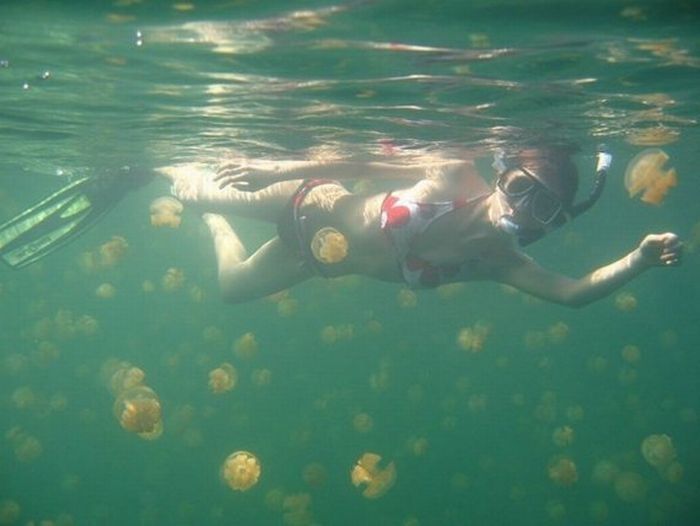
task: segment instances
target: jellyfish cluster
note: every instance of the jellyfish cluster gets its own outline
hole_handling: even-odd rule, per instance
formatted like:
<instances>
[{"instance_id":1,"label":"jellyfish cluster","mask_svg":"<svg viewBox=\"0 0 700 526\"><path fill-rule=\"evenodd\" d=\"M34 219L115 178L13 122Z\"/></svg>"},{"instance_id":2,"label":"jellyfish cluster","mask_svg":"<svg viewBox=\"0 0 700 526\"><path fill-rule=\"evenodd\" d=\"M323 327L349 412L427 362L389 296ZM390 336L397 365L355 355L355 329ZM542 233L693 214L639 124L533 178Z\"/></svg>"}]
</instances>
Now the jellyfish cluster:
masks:
<instances>
[{"instance_id":1,"label":"jellyfish cluster","mask_svg":"<svg viewBox=\"0 0 700 526\"><path fill-rule=\"evenodd\" d=\"M161 402L156 392L145 384L145 372L129 363L110 360L103 367L103 374L109 377L108 384L110 390L115 397L113 408L114 415L122 428L146 440L154 440L162 436L163 428Z\"/></svg>"},{"instance_id":2,"label":"jellyfish cluster","mask_svg":"<svg viewBox=\"0 0 700 526\"><path fill-rule=\"evenodd\" d=\"M81 255L80 264L83 270L87 272L95 272L116 267L124 259L129 247L127 240L122 236L115 235L108 241L99 246L96 250L85 252Z\"/></svg>"},{"instance_id":3,"label":"jellyfish cluster","mask_svg":"<svg viewBox=\"0 0 700 526\"><path fill-rule=\"evenodd\" d=\"M489 325L482 322L478 322L472 326L464 328L459 331L457 338L457 343L461 349L474 353L478 353L482 351L490 331Z\"/></svg>"}]
</instances>

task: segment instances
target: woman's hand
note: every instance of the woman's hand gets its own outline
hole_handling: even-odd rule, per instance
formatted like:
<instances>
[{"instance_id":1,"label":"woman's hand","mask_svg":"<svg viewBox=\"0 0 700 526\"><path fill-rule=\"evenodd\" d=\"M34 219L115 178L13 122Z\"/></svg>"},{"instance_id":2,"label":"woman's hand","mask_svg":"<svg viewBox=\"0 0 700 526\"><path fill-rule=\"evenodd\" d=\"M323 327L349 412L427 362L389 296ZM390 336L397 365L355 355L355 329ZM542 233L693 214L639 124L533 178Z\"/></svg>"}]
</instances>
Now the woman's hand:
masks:
<instances>
[{"instance_id":1,"label":"woman's hand","mask_svg":"<svg viewBox=\"0 0 700 526\"><path fill-rule=\"evenodd\" d=\"M219 183L219 188L230 186L238 190L252 192L260 190L279 181L280 169L275 165L265 166L255 165L246 161L239 161L221 165L214 180Z\"/></svg>"},{"instance_id":2,"label":"woman's hand","mask_svg":"<svg viewBox=\"0 0 700 526\"><path fill-rule=\"evenodd\" d=\"M670 233L652 234L646 236L640 244L638 249L643 262L649 266L675 266L680 264L683 250L683 246L677 235Z\"/></svg>"}]
</instances>

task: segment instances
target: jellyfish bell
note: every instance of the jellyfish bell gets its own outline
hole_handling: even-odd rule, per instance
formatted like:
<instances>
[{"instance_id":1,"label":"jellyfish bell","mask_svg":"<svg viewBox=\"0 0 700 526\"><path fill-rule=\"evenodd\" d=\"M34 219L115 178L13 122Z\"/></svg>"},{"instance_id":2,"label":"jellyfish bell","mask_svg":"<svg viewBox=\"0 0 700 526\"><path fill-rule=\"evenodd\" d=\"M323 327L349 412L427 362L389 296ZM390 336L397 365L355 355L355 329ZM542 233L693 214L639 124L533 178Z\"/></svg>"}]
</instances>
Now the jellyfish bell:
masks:
<instances>
[{"instance_id":1,"label":"jellyfish bell","mask_svg":"<svg viewBox=\"0 0 700 526\"><path fill-rule=\"evenodd\" d=\"M158 228L162 227L177 228L181 225L181 219L180 215L183 210L183 206L181 202L173 197L168 196L158 198L151 202L149 209L151 225Z\"/></svg>"},{"instance_id":2,"label":"jellyfish bell","mask_svg":"<svg viewBox=\"0 0 700 526\"><path fill-rule=\"evenodd\" d=\"M122 391L116 399L114 406L114 414L120 424L125 430L139 434L146 434L144 438L149 437L152 432L159 436L158 428L161 424L162 414L160 401L156 393L148 387L141 385Z\"/></svg>"},{"instance_id":3,"label":"jellyfish bell","mask_svg":"<svg viewBox=\"0 0 700 526\"><path fill-rule=\"evenodd\" d=\"M98 268L111 268L118 264L124 257L128 249L128 242L123 236L113 236L110 240L101 245L98 250L97 255L93 259Z\"/></svg>"},{"instance_id":4,"label":"jellyfish bell","mask_svg":"<svg viewBox=\"0 0 700 526\"><path fill-rule=\"evenodd\" d=\"M345 260L348 254L348 242L346 237L339 231L331 227L324 227L317 231L312 238L310 245L311 252L315 259L321 263L326 264L336 264Z\"/></svg>"},{"instance_id":5,"label":"jellyfish bell","mask_svg":"<svg viewBox=\"0 0 700 526\"><path fill-rule=\"evenodd\" d=\"M145 372L141 369L132 365L127 362L122 362L113 373L110 378L109 384L111 392L115 395L118 395L124 391L143 385L145 380Z\"/></svg>"},{"instance_id":6,"label":"jellyfish bell","mask_svg":"<svg viewBox=\"0 0 700 526\"><path fill-rule=\"evenodd\" d=\"M183 270L175 267L169 267L161 279L162 288L167 292L173 292L180 289L184 285L185 279L185 275Z\"/></svg>"},{"instance_id":7,"label":"jellyfish bell","mask_svg":"<svg viewBox=\"0 0 700 526\"><path fill-rule=\"evenodd\" d=\"M101 284L96 288L95 293L96 296L101 299L112 299L116 294L117 290L115 286L110 283L106 282Z\"/></svg>"},{"instance_id":8,"label":"jellyfish bell","mask_svg":"<svg viewBox=\"0 0 700 526\"><path fill-rule=\"evenodd\" d=\"M313 462L304 467L302 473L302 477L305 483L311 487L316 488L322 487L326 483L327 473L325 467L321 464L317 462Z\"/></svg>"},{"instance_id":9,"label":"jellyfish bell","mask_svg":"<svg viewBox=\"0 0 700 526\"><path fill-rule=\"evenodd\" d=\"M362 492L363 496L370 499L378 498L385 494L395 483L396 475L396 470L393 460L383 469L378 466L382 456L373 453L367 452L362 455L353 468L351 472L351 481L356 487L365 486Z\"/></svg>"},{"instance_id":10,"label":"jellyfish bell","mask_svg":"<svg viewBox=\"0 0 700 526\"><path fill-rule=\"evenodd\" d=\"M234 353L239 359L249 360L253 358L258 354L259 346L256 336L253 332L247 332L235 341L233 348Z\"/></svg>"},{"instance_id":11,"label":"jellyfish bell","mask_svg":"<svg viewBox=\"0 0 700 526\"><path fill-rule=\"evenodd\" d=\"M371 431L373 427L373 419L369 413L361 412L354 415L352 421L353 427L357 432L362 433L367 433Z\"/></svg>"},{"instance_id":12,"label":"jellyfish bell","mask_svg":"<svg viewBox=\"0 0 700 526\"><path fill-rule=\"evenodd\" d=\"M261 473L261 466L257 457L253 454L247 451L236 451L228 456L225 460L221 468L221 476L223 481L232 489L238 491L246 491L258 483Z\"/></svg>"},{"instance_id":13,"label":"jellyfish bell","mask_svg":"<svg viewBox=\"0 0 700 526\"><path fill-rule=\"evenodd\" d=\"M565 426L558 427L553 431L552 438L553 443L557 446L562 448L568 446L572 444L574 440L574 429L567 425L563 425Z\"/></svg>"},{"instance_id":14,"label":"jellyfish bell","mask_svg":"<svg viewBox=\"0 0 700 526\"><path fill-rule=\"evenodd\" d=\"M572 459L564 456L559 456L553 458L550 462L547 469L549 478L557 485L565 487L569 487L575 484L578 480L578 474L576 465Z\"/></svg>"},{"instance_id":15,"label":"jellyfish bell","mask_svg":"<svg viewBox=\"0 0 700 526\"><path fill-rule=\"evenodd\" d=\"M659 469L663 469L670 465L676 458L676 452L671 439L668 435L662 434L654 434L646 437L642 442L641 447L641 451L644 458L652 467Z\"/></svg>"},{"instance_id":16,"label":"jellyfish bell","mask_svg":"<svg viewBox=\"0 0 700 526\"><path fill-rule=\"evenodd\" d=\"M208 384L211 391L216 394L220 394L231 390L235 387L238 378L238 374L235 368L230 363L223 363L217 368L209 372L209 380Z\"/></svg>"},{"instance_id":17,"label":"jellyfish bell","mask_svg":"<svg viewBox=\"0 0 700 526\"><path fill-rule=\"evenodd\" d=\"M647 483L642 476L637 473L629 471L620 472L615 478L614 483L614 488L617 495L622 501L630 503L640 501L645 497L648 489Z\"/></svg>"},{"instance_id":18,"label":"jellyfish bell","mask_svg":"<svg viewBox=\"0 0 700 526\"><path fill-rule=\"evenodd\" d=\"M665 169L664 166L669 159L669 155L659 148L651 148L642 151L630 161L626 169L624 183L631 198L641 193L641 200L646 203L658 205L663 201L669 189L677 185L677 174L674 168Z\"/></svg>"},{"instance_id":19,"label":"jellyfish bell","mask_svg":"<svg viewBox=\"0 0 700 526\"><path fill-rule=\"evenodd\" d=\"M21 513L21 507L16 501L8 499L4 499L0 501L0 525L8 525L15 524L20 517Z\"/></svg>"}]
</instances>

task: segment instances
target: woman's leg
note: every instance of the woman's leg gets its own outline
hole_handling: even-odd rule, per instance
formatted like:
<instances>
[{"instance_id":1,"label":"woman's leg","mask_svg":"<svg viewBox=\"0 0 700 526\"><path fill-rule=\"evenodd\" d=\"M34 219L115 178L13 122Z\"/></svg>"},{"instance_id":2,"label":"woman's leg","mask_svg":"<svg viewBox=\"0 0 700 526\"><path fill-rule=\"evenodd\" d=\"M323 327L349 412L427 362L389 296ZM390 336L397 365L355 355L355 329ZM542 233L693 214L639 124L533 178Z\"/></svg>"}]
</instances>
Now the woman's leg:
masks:
<instances>
[{"instance_id":1,"label":"woman's leg","mask_svg":"<svg viewBox=\"0 0 700 526\"><path fill-rule=\"evenodd\" d=\"M188 206L193 206L201 212L212 212L222 214L231 214L274 223L278 221L280 215L287 205L291 197L300 185L303 180L294 180L276 183L256 192L241 191L231 187L219 188L219 184L214 180L214 173L196 165L190 165L182 167L161 167L158 172L168 178L172 184L171 189L173 196Z\"/></svg>"},{"instance_id":2,"label":"woman's leg","mask_svg":"<svg viewBox=\"0 0 700 526\"><path fill-rule=\"evenodd\" d=\"M210 230L214 243L216 255L220 288L225 301L229 303L239 303L263 297L285 289L312 277L312 273L307 270L297 255L288 249L277 236L266 243L248 258L245 248L236 234L228 223L222 216L214 214L204 214L203 218Z\"/></svg>"}]
</instances>

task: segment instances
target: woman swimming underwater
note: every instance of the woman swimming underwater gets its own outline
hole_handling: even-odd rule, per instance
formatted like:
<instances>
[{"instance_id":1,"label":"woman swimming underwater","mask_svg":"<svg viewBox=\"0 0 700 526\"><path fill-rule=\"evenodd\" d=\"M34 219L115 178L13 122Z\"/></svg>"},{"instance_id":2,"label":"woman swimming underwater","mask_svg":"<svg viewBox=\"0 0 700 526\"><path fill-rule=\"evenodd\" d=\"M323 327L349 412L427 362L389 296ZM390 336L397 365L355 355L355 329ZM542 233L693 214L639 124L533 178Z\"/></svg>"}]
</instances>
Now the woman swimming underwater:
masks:
<instances>
[{"instance_id":1,"label":"woman swimming underwater","mask_svg":"<svg viewBox=\"0 0 700 526\"><path fill-rule=\"evenodd\" d=\"M267 296L316 276L331 277L358 274L389 282L403 282L412 287L432 287L453 282L488 280L509 285L534 296L567 306L579 307L605 297L651 267L679 265L683 247L674 233L648 234L634 251L576 280L542 268L521 249L590 208L601 195L611 156L600 151L593 189L586 200L575 203L579 177L568 148L549 146L523 149L493 163L497 173L495 188L482 178L471 160L437 160L408 165L371 162L242 161L222 166L217 174L189 173L184 176L163 170L172 181L172 193L182 202L201 211L214 241L220 287L225 301L239 303ZM278 234L250 256L223 213L276 223ZM350 193L341 182L361 178L411 181L411 186L369 196Z\"/></svg>"}]
</instances>

